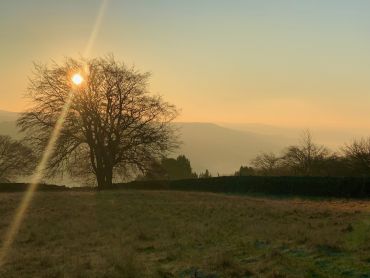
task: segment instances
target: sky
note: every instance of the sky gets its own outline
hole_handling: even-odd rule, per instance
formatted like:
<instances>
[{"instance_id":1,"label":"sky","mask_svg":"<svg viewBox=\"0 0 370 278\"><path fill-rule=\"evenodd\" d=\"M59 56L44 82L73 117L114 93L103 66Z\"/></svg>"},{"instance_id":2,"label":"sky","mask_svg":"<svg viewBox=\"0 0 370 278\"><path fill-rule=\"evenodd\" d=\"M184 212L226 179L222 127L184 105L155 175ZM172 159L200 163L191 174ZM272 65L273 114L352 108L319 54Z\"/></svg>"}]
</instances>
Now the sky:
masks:
<instances>
[{"instance_id":1,"label":"sky","mask_svg":"<svg viewBox=\"0 0 370 278\"><path fill-rule=\"evenodd\" d=\"M313 0L309 1L289 0L183 0L108 0L100 26L88 56L93 57L114 54L116 58L143 71L151 71L150 89L178 107L182 111L177 121L237 123L260 123L284 126L363 127L370 128L370 1L362 0ZM30 105L24 97L29 77L32 77L33 62L47 63L52 60L61 61L67 56L78 57L84 53L101 7L102 0L69 1L49 0L0 1L0 110L21 111Z\"/></svg>"}]
</instances>

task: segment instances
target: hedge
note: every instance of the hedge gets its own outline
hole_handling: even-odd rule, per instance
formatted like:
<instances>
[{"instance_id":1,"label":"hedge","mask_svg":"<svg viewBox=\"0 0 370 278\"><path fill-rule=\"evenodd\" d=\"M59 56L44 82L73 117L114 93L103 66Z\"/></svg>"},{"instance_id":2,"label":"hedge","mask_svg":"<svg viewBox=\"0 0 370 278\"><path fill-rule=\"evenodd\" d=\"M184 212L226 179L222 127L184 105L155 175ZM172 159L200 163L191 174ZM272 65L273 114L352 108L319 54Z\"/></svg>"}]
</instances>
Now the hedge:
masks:
<instances>
[{"instance_id":1,"label":"hedge","mask_svg":"<svg viewBox=\"0 0 370 278\"><path fill-rule=\"evenodd\" d=\"M29 188L30 184L24 183L0 183L0 192L20 192L25 191ZM68 188L64 186L53 185L47 184L39 184L37 187L37 191L61 191L68 190Z\"/></svg>"},{"instance_id":2,"label":"hedge","mask_svg":"<svg viewBox=\"0 0 370 278\"><path fill-rule=\"evenodd\" d=\"M370 177L295 177L291 176L287 177L242 176L226 176L220 177L195 179L151 181L135 181L127 183L119 183L105 189L109 190L111 189L164 190L197 191L206 192L225 193L244 194L253 193L271 195L327 197L356 198L370 198ZM25 191L29 185L24 183L2 183L0 186L0 192L10 192ZM93 188L77 188L71 189L63 186L40 184L36 190L41 191L90 190Z\"/></svg>"},{"instance_id":3,"label":"hedge","mask_svg":"<svg viewBox=\"0 0 370 278\"><path fill-rule=\"evenodd\" d=\"M153 190L168 190L197 191L223 193L235 193L239 194L256 193L275 195L288 195L305 196L328 197L359 198L366 198L370 197L370 177L275 177L253 176L227 176L223 177L219 177L199 179L193 179L168 181L136 181L128 183L116 184L111 189L130 189Z\"/></svg>"}]
</instances>

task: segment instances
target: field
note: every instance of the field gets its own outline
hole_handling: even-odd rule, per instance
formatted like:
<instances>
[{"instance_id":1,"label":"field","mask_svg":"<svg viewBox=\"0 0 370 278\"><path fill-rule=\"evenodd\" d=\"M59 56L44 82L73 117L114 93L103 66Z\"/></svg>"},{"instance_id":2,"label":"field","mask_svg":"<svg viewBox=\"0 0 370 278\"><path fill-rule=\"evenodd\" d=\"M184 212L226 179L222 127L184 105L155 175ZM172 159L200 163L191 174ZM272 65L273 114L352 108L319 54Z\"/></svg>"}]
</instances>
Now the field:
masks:
<instances>
[{"instance_id":1,"label":"field","mask_svg":"<svg viewBox=\"0 0 370 278\"><path fill-rule=\"evenodd\" d=\"M320 200L256 197L194 192L114 190L99 192L37 192L5 265L0 270L0 277L195 277L370 277L370 201L324 200ZM4 234L24 193L0 193L0 237Z\"/></svg>"}]
</instances>

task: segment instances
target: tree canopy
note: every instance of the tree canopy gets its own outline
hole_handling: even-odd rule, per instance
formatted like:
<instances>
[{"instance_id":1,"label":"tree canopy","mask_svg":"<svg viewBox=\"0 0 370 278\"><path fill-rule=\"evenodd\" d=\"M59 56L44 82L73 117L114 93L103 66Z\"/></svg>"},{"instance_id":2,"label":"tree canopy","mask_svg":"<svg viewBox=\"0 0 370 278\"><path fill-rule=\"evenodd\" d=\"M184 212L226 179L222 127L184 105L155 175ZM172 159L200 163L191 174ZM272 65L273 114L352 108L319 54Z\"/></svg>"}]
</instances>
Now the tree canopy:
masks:
<instances>
[{"instance_id":1,"label":"tree canopy","mask_svg":"<svg viewBox=\"0 0 370 278\"><path fill-rule=\"evenodd\" d=\"M177 146L175 133L170 124L177 115L177 110L174 106L163 100L161 96L151 94L148 89L149 73L142 73L133 68L129 68L123 63L116 61L113 57L109 57L89 59L76 59L68 58L61 64L44 65L36 64L34 75L31 79L27 95L33 106L27 111L22 113L18 121L18 125L26 134L26 138L38 153L43 152L58 119L63 109L68 105L68 111L61 129L54 151L47 168L48 174L52 176L67 170L71 176L85 177L94 174L99 187L111 185L114 177L125 176L134 171L145 171L154 160L160 159L167 154ZM73 84L71 78L74 73L80 73L84 80L79 87Z\"/></svg>"},{"instance_id":2,"label":"tree canopy","mask_svg":"<svg viewBox=\"0 0 370 278\"><path fill-rule=\"evenodd\" d=\"M29 174L33 168L35 164L35 157L31 149L20 142L15 140L8 136L0 135L0 181L8 181L13 178L17 176Z\"/></svg>"}]
</instances>

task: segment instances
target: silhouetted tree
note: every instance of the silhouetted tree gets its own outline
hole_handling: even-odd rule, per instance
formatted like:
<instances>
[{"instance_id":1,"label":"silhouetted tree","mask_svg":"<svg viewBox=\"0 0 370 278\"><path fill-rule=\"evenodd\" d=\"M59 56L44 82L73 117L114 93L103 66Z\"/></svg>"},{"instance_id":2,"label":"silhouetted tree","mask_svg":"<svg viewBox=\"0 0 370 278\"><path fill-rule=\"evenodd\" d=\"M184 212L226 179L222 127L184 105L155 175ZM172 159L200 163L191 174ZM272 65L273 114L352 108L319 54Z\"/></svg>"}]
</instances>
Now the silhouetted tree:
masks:
<instances>
[{"instance_id":1,"label":"silhouetted tree","mask_svg":"<svg viewBox=\"0 0 370 278\"><path fill-rule=\"evenodd\" d=\"M313 143L311 133L306 129L302 134L300 144L296 146L292 146L288 147L284 154L282 158L284 164L291 170L293 174L298 175L307 175L307 176L320 174L319 171L322 167L323 164L328 157L330 153L326 147Z\"/></svg>"},{"instance_id":2,"label":"silhouetted tree","mask_svg":"<svg viewBox=\"0 0 370 278\"><path fill-rule=\"evenodd\" d=\"M205 172L203 172L199 174L199 178L211 178L212 176L208 169L206 169Z\"/></svg>"},{"instance_id":3,"label":"silhouetted tree","mask_svg":"<svg viewBox=\"0 0 370 278\"><path fill-rule=\"evenodd\" d=\"M145 171L145 172L139 174L136 178L136 180L163 180L167 179L167 174L161 163L161 161L152 161L152 162L149 166Z\"/></svg>"},{"instance_id":4,"label":"silhouetted tree","mask_svg":"<svg viewBox=\"0 0 370 278\"><path fill-rule=\"evenodd\" d=\"M18 124L25 133L28 140L38 152L42 152L61 112L68 103L72 87L73 88L73 97L52 157L48 166L49 174L54 175L66 169L72 176L80 176L92 173L96 176L98 187L108 186L112 184L113 175L127 175L133 171L145 171L154 160L158 160L174 148L176 144L173 130L170 123L176 116L177 112L174 106L162 100L160 96L151 95L147 88L149 73L141 73L118 62L112 57L84 60L68 59L62 64L54 64L50 66L35 65L35 76L31 79L28 91L28 96L33 103L33 107L21 115ZM74 72L79 72L84 76L85 82L78 87L73 87L71 76Z\"/></svg>"},{"instance_id":5,"label":"silhouetted tree","mask_svg":"<svg viewBox=\"0 0 370 278\"><path fill-rule=\"evenodd\" d=\"M273 153L262 153L253 159L252 158L251 164L257 169L260 174L265 175L276 175L281 169L281 158L277 156Z\"/></svg>"},{"instance_id":6,"label":"silhouetted tree","mask_svg":"<svg viewBox=\"0 0 370 278\"><path fill-rule=\"evenodd\" d=\"M252 176L256 174L256 172L254 168L252 167L245 166L241 166L238 171L236 171L234 175L237 176Z\"/></svg>"},{"instance_id":7,"label":"silhouetted tree","mask_svg":"<svg viewBox=\"0 0 370 278\"><path fill-rule=\"evenodd\" d=\"M339 154L331 154L323 160L321 161L320 166L321 166L319 171L318 171L321 175L330 176L353 176L354 172L349 165L347 157L338 155Z\"/></svg>"},{"instance_id":8,"label":"silhouetted tree","mask_svg":"<svg viewBox=\"0 0 370 278\"><path fill-rule=\"evenodd\" d=\"M170 158L166 158L162 159L162 166L165 171L167 175L167 178L172 180L177 179L182 179L195 178L198 176L194 173L193 173L191 165L189 159L185 157L187 156L181 155L176 158L177 159Z\"/></svg>"},{"instance_id":9,"label":"silhouetted tree","mask_svg":"<svg viewBox=\"0 0 370 278\"><path fill-rule=\"evenodd\" d=\"M354 175L370 175L370 137L364 138L354 140L353 142L344 146L342 150L348 162L348 165Z\"/></svg>"},{"instance_id":10,"label":"silhouetted tree","mask_svg":"<svg viewBox=\"0 0 370 278\"><path fill-rule=\"evenodd\" d=\"M331 154L329 150L324 146L316 144L313 142L311 134L309 130L305 130L302 134L299 145L288 146L282 155L278 156L273 153L262 153L252 160L250 160L255 170L255 173L261 175L280 175L284 176L289 175L315 175L319 176L338 175L342 170L342 173L347 173L345 165L345 160L341 157L335 154Z\"/></svg>"},{"instance_id":11,"label":"silhouetted tree","mask_svg":"<svg viewBox=\"0 0 370 278\"><path fill-rule=\"evenodd\" d=\"M8 181L16 176L26 175L30 173L33 168L35 164L35 157L31 149L20 142L15 140L8 136L0 135L0 181Z\"/></svg>"},{"instance_id":12,"label":"silhouetted tree","mask_svg":"<svg viewBox=\"0 0 370 278\"><path fill-rule=\"evenodd\" d=\"M173 180L184 179L197 178L197 174L193 172L189 159L184 155L180 155L176 158L164 158L159 162L153 163L152 167L148 170L145 176L139 176L138 179L150 180L167 179Z\"/></svg>"}]
</instances>

